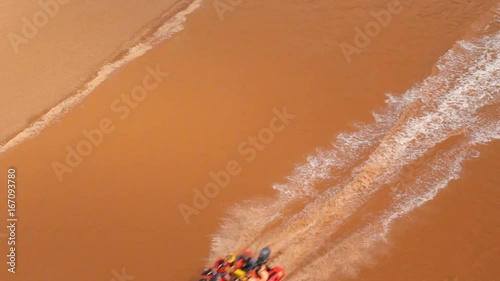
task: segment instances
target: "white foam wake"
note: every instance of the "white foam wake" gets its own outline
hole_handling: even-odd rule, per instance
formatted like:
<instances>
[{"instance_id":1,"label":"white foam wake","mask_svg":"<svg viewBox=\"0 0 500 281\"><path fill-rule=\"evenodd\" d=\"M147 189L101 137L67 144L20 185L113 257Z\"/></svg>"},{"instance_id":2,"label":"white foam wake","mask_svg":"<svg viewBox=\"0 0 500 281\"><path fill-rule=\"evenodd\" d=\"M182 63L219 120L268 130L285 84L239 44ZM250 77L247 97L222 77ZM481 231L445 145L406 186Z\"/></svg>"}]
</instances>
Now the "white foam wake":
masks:
<instances>
[{"instance_id":1,"label":"white foam wake","mask_svg":"<svg viewBox=\"0 0 500 281\"><path fill-rule=\"evenodd\" d=\"M311 276L315 276L315 280L330 280L334 276L338 278L344 276L355 276L362 266L373 265L376 255L375 247L387 242L391 227L397 220L436 197L439 191L448 186L449 182L460 178L463 162L479 155L476 146L495 139L500 139L500 126L498 126L498 120L494 120L494 115L481 118L483 122L478 122L469 130L475 133L470 135L466 139L447 151L442 151L428 161L415 179L409 184L398 184L392 187L392 205L376 219L366 225L361 229L347 236L338 243L331 243L327 246L324 254L303 266L300 270L292 274L289 279L293 281L310 280Z\"/></svg>"},{"instance_id":2,"label":"white foam wake","mask_svg":"<svg viewBox=\"0 0 500 281\"><path fill-rule=\"evenodd\" d=\"M491 114L491 108L498 108L500 101L500 32L465 41L459 41L440 60L436 66L437 72L401 96L388 98L389 110L375 116L375 124L365 125L356 133L344 134L338 137L333 149L321 150L309 158L307 162L296 169L285 184L273 186L278 192L277 203L257 205L260 216L247 212L248 208L240 208L235 212L246 225L241 225L230 216L224 223L221 229L213 238L211 258L245 247L255 250L263 246L270 246L275 250L272 262L284 266L296 278L319 278L317 271L326 268L323 280L329 280L332 260L345 265L343 256L339 256L340 251L362 251L373 246L375 242L383 242L393 221L430 200L453 179L458 177L462 162L474 155L472 147L498 138L500 117L497 113ZM425 156L436 145L451 141L452 137L467 138L462 147L447 152L437 167L442 170L429 180L423 174L415 184L423 188L412 190L395 188L397 203L387 209L380 219L371 223L347 238L343 244L327 251L324 257L315 258L310 270L303 270L304 263L321 250L330 248L329 240L380 187L395 185L404 167ZM307 206L301 211L285 219L278 221L291 201L309 197ZM310 198L318 193L315 187L322 182L331 184L329 180L339 181L318 197ZM257 231L252 228L252 234L242 237L241 233L247 230L248 225L255 226ZM390 107L395 99L401 102L402 108ZM354 252L352 261L355 268L357 259L363 257ZM300 267L303 275L294 275ZM274 214L263 221L264 214ZM345 168L354 171L346 175Z\"/></svg>"},{"instance_id":3,"label":"white foam wake","mask_svg":"<svg viewBox=\"0 0 500 281\"><path fill-rule=\"evenodd\" d=\"M279 192L279 200L249 200L235 206L228 212L229 216L225 218L219 231L213 236L210 260L231 251L246 248L256 240L267 226L284 218L284 214L288 207L294 203L314 198L317 194L316 186L321 185L322 180L340 178L342 173L351 169L362 157L368 151L378 145L387 131L394 126L403 110L420 98L418 92L411 90L406 95L398 96L388 95L387 108L379 112L372 113L376 122L372 124L357 124L357 131L340 133L329 148L318 149L315 154L308 156L305 163L297 166L291 176L287 177L286 183L276 184L272 187ZM330 189L329 193L333 193L338 189ZM248 233L247 229L254 230ZM261 218L259 221L253 218Z\"/></svg>"},{"instance_id":4,"label":"white foam wake","mask_svg":"<svg viewBox=\"0 0 500 281\"><path fill-rule=\"evenodd\" d=\"M120 59L105 65L101 68L93 79L85 84L76 94L68 98L51 109L28 127L8 141L4 144L0 146L0 154L9 150L28 139L35 137L46 127L59 117L81 101L90 94L113 73L120 68L137 58L143 55L157 44L164 40L169 38L176 33L183 30L185 21L187 20L187 16L201 6L203 0L194 0L185 10L181 11L168 20L149 38L144 42L139 43L129 49L125 55Z\"/></svg>"}]
</instances>

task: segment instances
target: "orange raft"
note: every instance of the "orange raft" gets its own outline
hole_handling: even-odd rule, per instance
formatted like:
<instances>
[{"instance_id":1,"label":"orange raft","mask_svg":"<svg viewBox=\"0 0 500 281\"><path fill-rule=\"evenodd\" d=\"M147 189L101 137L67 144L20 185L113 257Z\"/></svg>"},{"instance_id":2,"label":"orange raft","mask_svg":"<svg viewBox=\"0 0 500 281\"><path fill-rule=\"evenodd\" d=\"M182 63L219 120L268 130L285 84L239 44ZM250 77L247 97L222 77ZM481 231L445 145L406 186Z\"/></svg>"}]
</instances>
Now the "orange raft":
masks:
<instances>
[{"instance_id":1,"label":"orange raft","mask_svg":"<svg viewBox=\"0 0 500 281\"><path fill-rule=\"evenodd\" d=\"M248 251L244 251L238 255L229 255L223 258L217 259L213 266L204 270L199 281L281 281L285 276L285 272L283 268L278 266L274 267L267 266L267 263L271 255L271 250L267 246L261 250L258 258L254 259L252 252Z\"/></svg>"}]
</instances>

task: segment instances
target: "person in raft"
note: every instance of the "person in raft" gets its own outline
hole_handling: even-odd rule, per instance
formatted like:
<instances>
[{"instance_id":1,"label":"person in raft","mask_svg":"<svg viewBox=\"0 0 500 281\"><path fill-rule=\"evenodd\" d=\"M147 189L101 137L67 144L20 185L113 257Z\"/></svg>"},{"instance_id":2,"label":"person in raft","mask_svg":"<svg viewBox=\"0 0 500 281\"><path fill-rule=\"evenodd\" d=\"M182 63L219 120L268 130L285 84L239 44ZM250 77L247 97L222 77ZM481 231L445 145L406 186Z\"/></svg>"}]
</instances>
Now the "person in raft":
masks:
<instances>
[{"instance_id":1,"label":"person in raft","mask_svg":"<svg viewBox=\"0 0 500 281\"><path fill-rule=\"evenodd\" d=\"M229 255L224 258L217 259L213 266L202 273L202 277L199 281L226 281L230 280L231 270L236 260L236 255Z\"/></svg>"},{"instance_id":2,"label":"person in raft","mask_svg":"<svg viewBox=\"0 0 500 281\"><path fill-rule=\"evenodd\" d=\"M261 250L258 260L253 258L253 253L249 251L245 251L237 256L233 255L229 255L224 258L219 258L211 268L205 270L202 274L200 281L267 281L269 278L269 269L265 265L270 257L271 251L267 246Z\"/></svg>"}]
</instances>

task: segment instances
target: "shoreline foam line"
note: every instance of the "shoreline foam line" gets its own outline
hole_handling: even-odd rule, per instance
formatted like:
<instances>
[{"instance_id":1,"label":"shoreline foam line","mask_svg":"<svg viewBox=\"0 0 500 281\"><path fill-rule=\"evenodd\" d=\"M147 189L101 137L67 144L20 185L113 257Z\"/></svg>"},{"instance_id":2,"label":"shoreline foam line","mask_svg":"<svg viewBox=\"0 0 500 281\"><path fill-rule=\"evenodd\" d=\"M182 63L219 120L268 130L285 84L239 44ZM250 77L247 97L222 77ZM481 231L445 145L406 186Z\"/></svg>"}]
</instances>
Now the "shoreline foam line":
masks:
<instances>
[{"instance_id":1,"label":"shoreline foam line","mask_svg":"<svg viewBox=\"0 0 500 281\"><path fill-rule=\"evenodd\" d=\"M0 145L0 155L27 140L37 136L44 129L60 116L68 111L90 94L112 74L117 70L143 55L148 51L161 42L169 38L174 34L184 29L183 24L187 21L187 16L201 6L202 0L195 0L185 9L175 14L164 23L147 39L134 45L127 50L124 56L114 61L105 64L97 73L94 78L89 81L79 90L74 94L50 109L47 113L44 114L22 131L4 143Z\"/></svg>"}]
</instances>

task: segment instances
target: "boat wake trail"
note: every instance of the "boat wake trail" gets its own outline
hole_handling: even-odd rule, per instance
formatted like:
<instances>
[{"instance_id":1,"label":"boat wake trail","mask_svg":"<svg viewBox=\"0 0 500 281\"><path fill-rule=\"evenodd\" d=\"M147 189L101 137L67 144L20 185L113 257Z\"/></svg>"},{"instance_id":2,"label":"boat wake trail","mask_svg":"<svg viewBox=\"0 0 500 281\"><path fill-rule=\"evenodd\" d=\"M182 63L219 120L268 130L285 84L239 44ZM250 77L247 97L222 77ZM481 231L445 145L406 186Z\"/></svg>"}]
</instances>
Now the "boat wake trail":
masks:
<instances>
[{"instance_id":1,"label":"boat wake trail","mask_svg":"<svg viewBox=\"0 0 500 281\"><path fill-rule=\"evenodd\" d=\"M498 7L480 24L474 24L474 36L456 43L437 63L432 75L400 96L388 95L386 108L374 114L374 123L358 125L357 131L339 134L330 148L320 150L308 157L305 163L297 167L285 183L273 186L279 199L265 202L244 202L224 220L220 229L213 237L210 260L218 256L246 248L255 249L270 245L274 252L271 262L284 267L289 273L289 280L310 280L312 275L317 280L331 280L332 276L355 275L358 269L375 261L376 246L386 242L391 225L398 219L430 200L452 180L459 178L463 162L479 155L477 147L500 138L500 32L492 30L499 24ZM387 202L372 218L347 232L339 230L349 224L355 214L381 190L387 191ZM405 172L407 167L416 168L410 176ZM421 158L426 160L422 165Z\"/></svg>"}]
</instances>

